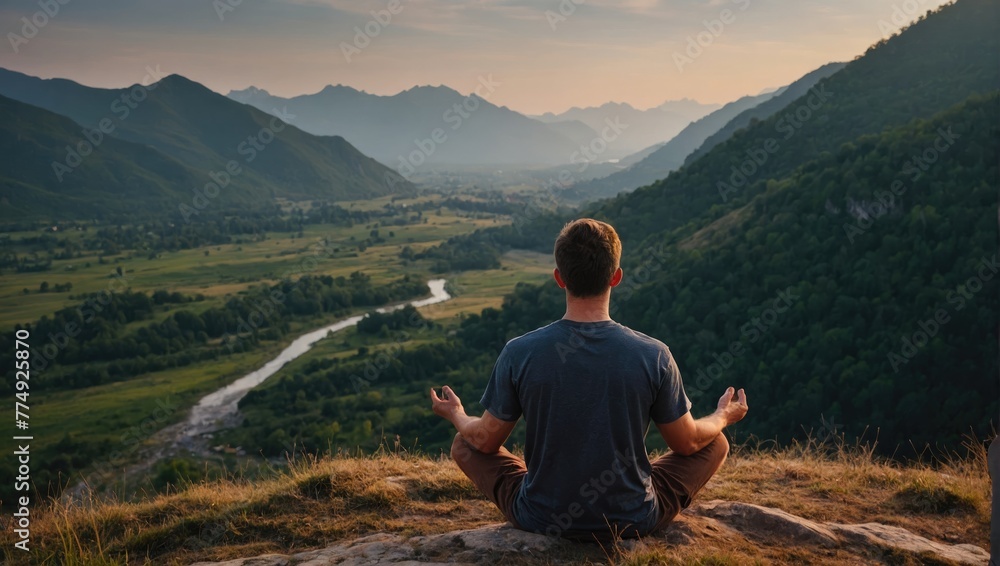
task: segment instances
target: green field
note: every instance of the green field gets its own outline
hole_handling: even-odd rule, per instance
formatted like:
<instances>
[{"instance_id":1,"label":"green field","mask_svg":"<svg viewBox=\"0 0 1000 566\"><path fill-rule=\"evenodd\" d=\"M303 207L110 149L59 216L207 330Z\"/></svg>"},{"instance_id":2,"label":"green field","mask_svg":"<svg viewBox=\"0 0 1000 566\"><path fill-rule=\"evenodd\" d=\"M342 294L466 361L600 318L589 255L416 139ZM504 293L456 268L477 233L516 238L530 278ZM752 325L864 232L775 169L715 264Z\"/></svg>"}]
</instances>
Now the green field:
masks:
<instances>
[{"instance_id":1,"label":"green field","mask_svg":"<svg viewBox=\"0 0 1000 566\"><path fill-rule=\"evenodd\" d=\"M427 223L395 226L356 225L352 227L325 225L309 225L302 234L269 233L264 241L220 245L163 253L151 260L141 250L104 257L105 264L99 264L97 252L78 258L53 261L50 271L29 273L3 272L0 276L0 330L8 330L18 323L26 323L75 303L69 295L122 289L114 270L121 266L124 281L132 290L151 292L161 290L217 297L233 295L253 284L276 281L286 274L345 275L361 270L379 282L407 273L422 275L427 274L427 265L419 262L404 266L399 258L400 251L408 245L417 252L451 237L471 232L478 228L500 225L510 221L501 217L477 219L460 216L445 208L440 215L434 212L423 215ZM369 236L374 228L385 241L358 252L358 244ZM72 283L71 292L37 292L43 281L50 285ZM377 210L389 203L389 198L343 205ZM396 199L396 205L433 201L433 197L420 197L412 200ZM17 236L38 235L18 232ZM80 233L67 232L78 238Z\"/></svg>"}]
</instances>

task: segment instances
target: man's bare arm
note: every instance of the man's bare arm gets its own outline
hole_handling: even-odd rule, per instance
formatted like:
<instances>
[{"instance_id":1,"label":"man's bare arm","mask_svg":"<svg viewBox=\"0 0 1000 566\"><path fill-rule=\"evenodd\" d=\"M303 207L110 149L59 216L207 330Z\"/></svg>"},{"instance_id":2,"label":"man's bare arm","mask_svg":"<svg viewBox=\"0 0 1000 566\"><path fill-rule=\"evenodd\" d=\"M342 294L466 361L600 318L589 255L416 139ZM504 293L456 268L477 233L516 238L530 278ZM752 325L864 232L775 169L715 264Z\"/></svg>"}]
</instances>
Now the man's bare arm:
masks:
<instances>
[{"instance_id":1,"label":"man's bare arm","mask_svg":"<svg viewBox=\"0 0 1000 566\"><path fill-rule=\"evenodd\" d=\"M464 439L477 450L486 454L496 453L508 438L516 423L501 420L492 415L489 411L485 411L482 417L473 417L466 414L460 399L449 386L443 386L443 398L438 396L437 392L432 388L430 392L433 411L453 424Z\"/></svg>"},{"instance_id":2,"label":"man's bare arm","mask_svg":"<svg viewBox=\"0 0 1000 566\"><path fill-rule=\"evenodd\" d=\"M739 421L746 415L748 408L744 389L738 391L737 399L733 400L734 390L731 386L719 400L718 407L714 413L705 417L695 420L689 412L673 422L656 425L668 446L674 451L683 455L690 455L701 450L715 439L725 427Z\"/></svg>"}]
</instances>

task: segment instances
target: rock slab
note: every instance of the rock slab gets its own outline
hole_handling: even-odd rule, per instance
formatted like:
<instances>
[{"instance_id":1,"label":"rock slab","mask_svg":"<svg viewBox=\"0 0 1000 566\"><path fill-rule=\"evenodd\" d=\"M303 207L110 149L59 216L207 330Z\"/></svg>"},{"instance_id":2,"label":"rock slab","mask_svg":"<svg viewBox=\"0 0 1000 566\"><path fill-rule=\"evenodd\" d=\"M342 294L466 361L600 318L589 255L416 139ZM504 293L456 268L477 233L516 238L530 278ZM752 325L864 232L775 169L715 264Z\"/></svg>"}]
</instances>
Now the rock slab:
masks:
<instances>
[{"instance_id":1,"label":"rock slab","mask_svg":"<svg viewBox=\"0 0 1000 566\"><path fill-rule=\"evenodd\" d=\"M643 544L667 544L680 547L697 543L700 537L724 537L734 532L749 539L823 548L867 549L880 548L911 554L918 559L931 557L960 564L985 565L991 556L976 545L939 543L912 533L900 527L873 523L853 525L815 522L778 509L740 502L708 501L685 510L681 518L663 532L644 540ZM560 556L572 556L574 547L580 543L517 530L506 524L493 524L474 529L459 530L435 535L408 537L386 533L379 533L319 549L285 555L270 554L221 562L201 562L195 566L356 566L374 564L412 565L505 563L511 561L524 562L557 563Z\"/></svg>"}]
</instances>

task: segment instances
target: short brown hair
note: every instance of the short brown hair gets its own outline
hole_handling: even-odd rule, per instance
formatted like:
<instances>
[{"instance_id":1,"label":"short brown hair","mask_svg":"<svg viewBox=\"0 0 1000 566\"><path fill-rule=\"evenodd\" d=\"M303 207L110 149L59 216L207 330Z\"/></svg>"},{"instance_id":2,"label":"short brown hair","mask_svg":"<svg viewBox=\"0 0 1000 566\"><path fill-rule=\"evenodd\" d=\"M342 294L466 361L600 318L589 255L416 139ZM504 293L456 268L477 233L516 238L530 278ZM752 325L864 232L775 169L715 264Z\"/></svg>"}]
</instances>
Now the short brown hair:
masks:
<instances>
[{"instance_id":1,"label":"short brown hair","mask_svg":"<svg viewBox=\"0 0 1000 566\"><path fill-rule=\"evenodd\" d=\"M622 247L620 240L614 228L610 224L589 218L583 218L568 223L564 226L556 240L554 250L556 265L568 291L573 295L579 297L589 297L602 294L609 288L612 277L619 267Z\"/></svg>"}]
</instances>

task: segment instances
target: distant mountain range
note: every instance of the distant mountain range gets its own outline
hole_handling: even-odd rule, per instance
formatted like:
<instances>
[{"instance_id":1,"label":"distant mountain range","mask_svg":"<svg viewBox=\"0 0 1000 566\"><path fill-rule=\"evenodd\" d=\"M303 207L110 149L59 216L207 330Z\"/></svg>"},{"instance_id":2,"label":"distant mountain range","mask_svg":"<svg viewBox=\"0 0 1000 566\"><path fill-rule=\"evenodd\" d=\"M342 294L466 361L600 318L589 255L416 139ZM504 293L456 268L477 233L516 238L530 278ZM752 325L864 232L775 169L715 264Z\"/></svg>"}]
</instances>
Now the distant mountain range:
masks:
<instances>
[{"instance_id":1,"label":"distant mountain range","mask_svg":"<svg viewBox=\"0 0 1000 566\"><path fill-rule=\"evenodd\" d=\"M575 185L572 190L577 198L590 199L608 197L646 185L663 178L697 156L704 154L739 130L750 124L752 120L765 119L804 94L820 80L831 75L844 67L845 63L829 63L809 73L788 86L769 90L755 96L746 96L730 103L685 127L681 132L667 142L624 159L621 164L627 168L608 176Z\"/></svg>"},{"instance_id":2,"label":"distant mountain range","mask_svg":"<svg viewBox=\"0 0 1000 566\"><path fill-rule=\"evenodd\" d=\"M345 86L327 86L318 93L287 98L278 97L256 87L230 92L229 98L272 113L286 109L292 123L314 134L343 136L363 152L404 173L426 166L471 165L502 165L549 166L579 163L582 159L613 160L671 138L690 122L718 107L689 100L672 101L642 112L627 104L610 103L594 108L574 108L562 113L530 117L490 102L488 89L466 96L446 86L420 86L389 96L374 95ZM584 154L580 146L588 146L604 133L615 138L594 158ZM442 141L436 142L431 135L439 129ZM621 124L619 128L608 130L611 124Z\"/></svg>"},{"instance_id":3,"label":"distant mountain range","mask_svg":"<svg viewBox=\"0 0 1000 566\"><path fill-rule=\"evenodd\" d=\"M603 159L618 159L671 139L690 123L721 107L717 104L703 104L688 98L674 101L668 101L658 106L645 110L639 110L626 103L609 102L598 107L572 108L560 114L547 113L533 118L552 125L577 122L588 126L594 133L592 137L602 130L609 121L617 121L627 126L621 135L608 145L608 149L599 157Z\"/></svg>"},{"instance_id":4,"label":"distant mountain range","mask_svg":"<svg viewBox=\"0 0 1000 566\"><path fill-rule=\"evenodd\" d=\"M370 198L386 194L412 191L414 187L388 168L366 156L341 137L313 136L268 114L233 101L179 75L171 75L145 88L138 85L124 89L97 89L62 79L45 80L0 68L0 94L13 100L4 101L4 110L12 115L34 116L43 127L34 128L35 121L11 118L0 124L0 136L15 146L18 139L29 138L52 141L14 149L22 158L4 170L0 196L17 207L5 209L4 216L12 217L15 209L26 215L59 215L93 209L105 212L161 210L165 201L189 204L207 183L228 177L230 184L213 199L214 209L258 203L272 198L337 200ZM60 206L39 208L38 204L64 197L101 205L77 209ZM111 195L132 193L135 179L148 179L146 192L139 191L134 201L114 203ZM106 132L97 143L88 142L85 128L96 139L94 131L103 127ZM122 159L123 154L143 157L133 161ZM80 153L78 167L69 147ZM41 175L40 163L49 169L48 175ZM100 177L109 180L103 183L86 182ZM59 114L69 119L60 121L48 113ZM96 147L90 156L88 143Z\"/></svg>"},{"instance_id":5,"label":"distant mountain range","mask_svg":"<svg viewBox=\"0 0 1000 566\"><path fill-rule=\"evenodd\" d=\"M290 122L313 134L342 136L368 155L405 174L429 165L557 165L570 163L582 140L590 140L595 134L579 123L553 127L488 101L489 88L480 89L484 96L473 94L467 96L445 86L418 86L391 96L379 96L340 85L327 87L318 93L287 98L277 97L255 87L229 93L228 97L267 112L287 112Z\"/></svg>"}]
</instances>

